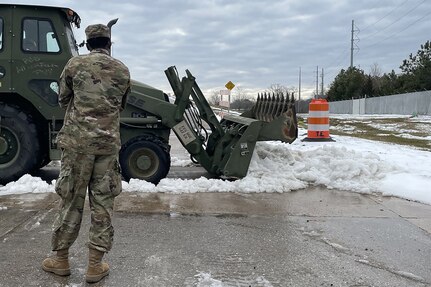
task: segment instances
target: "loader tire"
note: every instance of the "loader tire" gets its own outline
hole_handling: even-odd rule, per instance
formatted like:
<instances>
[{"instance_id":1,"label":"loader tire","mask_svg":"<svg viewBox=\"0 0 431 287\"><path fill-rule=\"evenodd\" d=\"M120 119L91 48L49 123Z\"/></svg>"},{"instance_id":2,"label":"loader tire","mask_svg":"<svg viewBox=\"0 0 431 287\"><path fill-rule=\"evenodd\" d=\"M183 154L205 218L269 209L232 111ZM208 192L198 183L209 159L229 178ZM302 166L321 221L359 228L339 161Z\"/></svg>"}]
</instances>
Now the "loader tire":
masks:
<instances>
[{"instance_id":1,"label":"loader tire","mask_svg":"<svg viewBox=\"0 0 431 287\"><path fill-rule=\"evenodd\" d=\"M31 119L31 117L22 111L18 107L6 104L0 104L0 184L4 184L18 179L23 175L32 171L38 163L38 156L40 152L40 148L36 126Z\"/></svg>"},{"instance_id":2,"label":"loader tire","mask_svg":"<svg viewBox=\"0 0 431 287\"><path fill-rule=\"evenodd\" d=\"M142 136L130 140L125 144L122 147L120 151L120 163L123 177L127 182L132 178L142 179L152 183L156 184L168 174L170 167L170 161L169 146L157 138L150 136Z\"/></svg>"}]
</instances>

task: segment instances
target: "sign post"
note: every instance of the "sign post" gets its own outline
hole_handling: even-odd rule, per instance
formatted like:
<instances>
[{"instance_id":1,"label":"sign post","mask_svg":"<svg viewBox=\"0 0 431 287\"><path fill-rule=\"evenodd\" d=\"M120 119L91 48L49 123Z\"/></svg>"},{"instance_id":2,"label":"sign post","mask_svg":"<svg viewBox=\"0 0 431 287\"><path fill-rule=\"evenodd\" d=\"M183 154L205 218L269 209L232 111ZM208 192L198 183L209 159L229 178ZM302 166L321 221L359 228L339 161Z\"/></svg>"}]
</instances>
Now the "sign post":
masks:
<instances>
[{"instance_id":1,"label":"sign post","mask_svg":"<svg viewBox=\"0 0 431 287\"><path fill-rule=\"evenodd\" d=\"M230 109L231 97L230 98L231 94L231 90L235 87L235 84L234 84L230 81L226 83L225 87L229 90L228 97L228 102L229 104L228 109L228 113L230 113Z\"/></svg>"},{"instance_id":2,"label":"sign post","mask_svg":"<svg viewBox=\"0 0 431 287\"><path fill-rule=\"evenodd\" d=\"M229 108L230 103L229 102L229 101L223 99L223 96L229 96L230 94L230 90L224 89L226 90L220 90L220 97L221 95L220 102L220 106L222 107Z\"/></svg>"}]
</instances>

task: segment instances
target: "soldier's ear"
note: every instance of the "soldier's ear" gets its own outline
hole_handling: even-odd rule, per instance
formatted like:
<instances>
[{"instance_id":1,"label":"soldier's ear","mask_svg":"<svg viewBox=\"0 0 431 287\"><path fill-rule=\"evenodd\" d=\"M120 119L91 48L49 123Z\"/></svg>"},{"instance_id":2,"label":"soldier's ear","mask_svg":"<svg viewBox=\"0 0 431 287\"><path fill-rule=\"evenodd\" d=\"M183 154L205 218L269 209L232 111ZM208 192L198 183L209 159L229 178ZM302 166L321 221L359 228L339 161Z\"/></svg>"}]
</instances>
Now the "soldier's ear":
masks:
<instances>
[{"instance_id":1,"label":"soldier's ear","mask_svg":"<svg viewBox=\"0 0 431 287\"><path fill-rule=\"evenodd\" d=\"M107 45L106 45L108 49L110 49L112 44L111 39L109 39Z\"/></svg>"}]
</instances>

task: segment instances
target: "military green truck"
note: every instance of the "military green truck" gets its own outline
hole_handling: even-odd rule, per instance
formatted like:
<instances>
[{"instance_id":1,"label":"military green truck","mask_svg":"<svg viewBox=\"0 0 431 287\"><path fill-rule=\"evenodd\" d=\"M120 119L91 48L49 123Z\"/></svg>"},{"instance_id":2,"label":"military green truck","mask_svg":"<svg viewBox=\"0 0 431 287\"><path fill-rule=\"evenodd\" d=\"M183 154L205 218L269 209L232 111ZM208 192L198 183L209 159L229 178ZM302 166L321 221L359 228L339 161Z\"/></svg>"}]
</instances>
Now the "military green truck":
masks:
<instances>
[{"instance_id":1,"label":"military green truck","mask_svg":"<svg viewBox=\"0 0 431 287\"><path fill-rule=\"evenodd\" d=\"M164 71L175 95L175 101L171 103L168 96L160 90L136 81L132 81L132 90L128 98L126 107L121 114L120 129L122 145L120 152L120 163L124 179L138 178L157 183L168 174L170 167L170 153L169 136L172 129L190 154L193 161L199 164L215 176L230 178L240 178L246 175L256 142L260 140L279 140L291 143L297 138L297 124L293 95L260 95L253 109L239 116L227 115L220 122L210 107L190 71L186 70L186 75L181 80L176 69L173 65ZM64 111L58 105L59 77L64 66L71 57L78 55L78 46L72 30L80 27L81 19L76 12L68 8L28 5L0 4L0 184L5 184L43 167L53 160L60 160L61 153L56 143L56 136L63 123Z\"/></svg>"}]
</instances>

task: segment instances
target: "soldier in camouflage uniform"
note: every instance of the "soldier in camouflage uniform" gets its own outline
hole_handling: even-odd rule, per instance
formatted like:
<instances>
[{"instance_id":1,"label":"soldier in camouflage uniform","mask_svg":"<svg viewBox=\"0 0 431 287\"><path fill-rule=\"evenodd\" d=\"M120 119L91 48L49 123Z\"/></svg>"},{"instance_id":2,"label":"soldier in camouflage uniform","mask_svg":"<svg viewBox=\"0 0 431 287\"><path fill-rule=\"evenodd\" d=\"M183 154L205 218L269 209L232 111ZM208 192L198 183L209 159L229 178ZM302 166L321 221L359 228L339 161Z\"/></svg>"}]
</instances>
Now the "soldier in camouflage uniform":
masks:
<instances>
[{"instance_id":1,"label":"soldier in camouflage uniform","mask_svg":"<svg viewBox=\"0 0 431 287\"><path fill-rule=\"evenodd\" d=\"M44 260L42 266L45 271L65 276L71 274L68 259L68 250L77 238L80 228L86 194L88 190L91 213L91 225L89 233L89 262L86 278L87 282L97 282L109 273L109 266L101 260L103 255L111 249L114 231L111 222L114 199L121 191L121 178L118 160L118 154L121 145L120 141L119 122L120 111L124 108L127 95L130 90L130 76L128 68L122 63L110 56L110 28L101 24L87 26L85 31L87 38L87 44L90 54L74 57L67 63L60 78L59 106L66 109L64 124L58 135L58 144L62 150L61 169L55 188L56 192L61 198L61 208L54 222L52 241L52 249L57 254Z\"/></svg>"}]
</instances>

